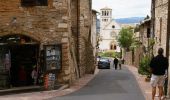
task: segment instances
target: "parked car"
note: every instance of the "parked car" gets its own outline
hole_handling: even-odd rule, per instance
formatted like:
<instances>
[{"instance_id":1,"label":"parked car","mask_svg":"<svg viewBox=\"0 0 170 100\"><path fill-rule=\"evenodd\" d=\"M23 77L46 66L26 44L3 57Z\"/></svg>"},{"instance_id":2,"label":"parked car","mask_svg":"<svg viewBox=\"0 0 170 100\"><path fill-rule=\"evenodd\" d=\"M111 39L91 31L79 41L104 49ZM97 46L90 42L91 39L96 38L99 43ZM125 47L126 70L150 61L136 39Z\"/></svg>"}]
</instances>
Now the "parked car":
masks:
<instances>
[{"instance_id":1,"label":"parked car","mask_svg":"<svg viewBox=\"0 0 170 100\"><path fill-rule=\"evenodd\" d=\"M110 69L110 62L109 58L100 58L98 62L98 68L101 69Z\"/></svg>"}]
</instances>

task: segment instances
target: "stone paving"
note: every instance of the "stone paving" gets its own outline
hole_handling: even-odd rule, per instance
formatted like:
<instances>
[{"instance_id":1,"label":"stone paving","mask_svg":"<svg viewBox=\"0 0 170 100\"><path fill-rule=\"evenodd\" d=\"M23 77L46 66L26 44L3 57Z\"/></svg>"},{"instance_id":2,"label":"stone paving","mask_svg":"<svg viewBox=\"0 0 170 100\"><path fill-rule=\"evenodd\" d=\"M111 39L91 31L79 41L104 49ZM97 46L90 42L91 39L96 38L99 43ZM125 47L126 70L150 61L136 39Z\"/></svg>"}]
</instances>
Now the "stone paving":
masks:
<instances>
[{"instance_id":1,"label":"stone paving","mask_svg":"<svg viewBox=\"0 0 170 100\"><path fill-rule=\"evenodd\" d=\"M69 94L78 90L88 83L91 79L93 79L96 74L97 74L99 70L97 68L94 75L90 74L88 74L78 80L68 88L67 88L68 86L66 85L58 90L46 91L40 92L24 93L20 94L16 94L8 95L0 96L0 100L32 100L34 97L34 100L42 100L52 98L57 96L61 96ZM66 88L68 89L65 89Z\"/></svg>"},{"instance_id":2,"label":"stone paving","mask_svg":"<svg viewBox=\"0 0 170 100\"><path fill-rule=\"evenodd\" d=\"M132 72L136 79L142 91L145 96L146 100L151 100L151 92L152 94L151 89L152 89L150 85L150 82L146 82L145 80L145 76L139 75L138 73L138 69L136 67L132 66L127 66L126 64L126 66L129 70L130 71Z\"/></svg>"},{"instance_id":3,"label":"stone paving","mask_svg":"<svg viewBox=\"0 0 170 100\"><path fill-rule=\"evenodd\" d=\"M136 67L132 66L127 66L126 64L126 66L134 75L139 85L145 96L146 100L152 100L152 96L151 98L152 94L152 88L150 84L150 82L146 82L145 80L145 76L141 75L138 74L138 69ZM155 97L155 100L158 100L158 90L157 93ZM169 98L165 98L167 99L163 99L166 100L170 100Z\"/></svg>"},{"instance_id":4,"label":"stone paving","mask_svg":"<svg viewBox=\"0 0 170 100\"><path fill-rule=\"evenodd\" d=\"M78 90L87 84L90 80L94 78L94 77L98 72L100 70L96 69L96 71L94 75L87 75L84 77L76 81L74 85L73 83L68 89L62 89L50 91L38 92L29 93L17 94L10 95L0 96L0 100L31 100L33 98L36 100L42 100L52 98L57 96L61 96L69 94ZM130 66L126 66L134 75L138 83L146 98L146 100L151 100L151 87L149 82L145 82L144 77L145 79L145 77L138 74L137 69L136 67ZM66 86L67 87L62 87L64 88L68 87Z\"/></svg>"},{"instance_id":5,"label":"stone paving","mask_svg":"<svg viewBox=\"0 0 170 100\"><path fill-rule=\"evenodd\" d=\"M116 70L112 67L111 69L101 69L94 79L90 81L87 85L79 90L73 93L63 96L59 97L55 97L48 100L146 100L138 84L136 79L132 73L125 67L122 68L122 70Z\"/></svg>"}]
</instances>

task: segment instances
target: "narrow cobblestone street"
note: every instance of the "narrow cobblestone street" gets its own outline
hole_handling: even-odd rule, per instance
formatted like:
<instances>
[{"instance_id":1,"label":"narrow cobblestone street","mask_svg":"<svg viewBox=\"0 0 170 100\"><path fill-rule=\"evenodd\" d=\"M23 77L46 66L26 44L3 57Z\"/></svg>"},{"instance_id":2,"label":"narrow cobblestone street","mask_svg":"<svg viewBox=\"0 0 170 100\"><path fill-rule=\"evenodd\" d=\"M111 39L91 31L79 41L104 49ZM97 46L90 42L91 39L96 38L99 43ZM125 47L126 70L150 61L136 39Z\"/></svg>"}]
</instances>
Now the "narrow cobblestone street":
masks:
<instances>
[{"instance_id":1,"label":"narrow cobblestone street","mask_svg":"<svg viewBox=\"0 0 170 100\"><path fill-rule=\"evenodd\" d=\"M84 100L82 99L87 98L90 100L105 100L103 99L110 100L151 100L151 88L149 83L144 81L144 77L139 75L137 72L137 68L136 67L124 65L122 70L118 70L116 71L112 68L109 70L100 70L96 69L95 75L87 75L78 80L67 89L55 90L51 91L37 92L18 94L0 96L0 100L32 100L33 97L37 100ZM143 93L144 94L146 99L144 99ZM48 98L53 98L51 99Z\"/></svg>"},{"instance_id":2,"label":"narrow cobblestone street","mask_svg":"<svg viewBox=\"0 0 170 100\"><path fill-rule=\"evenodd\" d=\"M162 95L166 100L170 100L170 67L170 41L170 0L95 0L1 0L0 5L0 100L85 100L151 100L151 98L158 100ZM113 63L118 64L114 69ZM116 68L121 66L122 64L122 68ZM155 91L156 88L156 95L154 95Z\"/></svg>"},{"instance_id":3,"label":"narrow cobblestone street","mask_svg":"<svg viewBox=\"0 0 170 100\"><path fill-rule=\"evenodd\" d=\"M116 70L112 69L108 70L100 70L100 71L96 77L83 88L78 91L62 97L57 97L49 100L145 100L144 96L143 96L142 92L139 87L137 82L136 81L136 80L132 73L125 67L121 70Z\"/></svg>"}]
</instances>

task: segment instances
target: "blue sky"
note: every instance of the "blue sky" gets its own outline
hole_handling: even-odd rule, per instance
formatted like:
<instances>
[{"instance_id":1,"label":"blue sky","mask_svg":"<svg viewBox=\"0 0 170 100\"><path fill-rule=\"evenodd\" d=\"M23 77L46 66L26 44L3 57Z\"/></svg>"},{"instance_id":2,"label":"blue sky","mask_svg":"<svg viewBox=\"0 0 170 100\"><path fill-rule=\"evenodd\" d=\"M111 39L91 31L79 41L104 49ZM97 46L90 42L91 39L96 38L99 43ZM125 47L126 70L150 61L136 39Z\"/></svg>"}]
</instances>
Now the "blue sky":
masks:
<instances>
[{"instance_id":1,"label":"blue sky","mask_svg":"<svg viewBox=\"0 0 170 100\"><path fill-rule=\"evenodd\" d=\"M151 4L151 0L92 0L93 3L92 8L98 11L100 11L100 9L106 7L106 6L113 9L113 18L119 18L134 17L144 17L148 15L150 15Z\"/></svg>"}]
</instances>

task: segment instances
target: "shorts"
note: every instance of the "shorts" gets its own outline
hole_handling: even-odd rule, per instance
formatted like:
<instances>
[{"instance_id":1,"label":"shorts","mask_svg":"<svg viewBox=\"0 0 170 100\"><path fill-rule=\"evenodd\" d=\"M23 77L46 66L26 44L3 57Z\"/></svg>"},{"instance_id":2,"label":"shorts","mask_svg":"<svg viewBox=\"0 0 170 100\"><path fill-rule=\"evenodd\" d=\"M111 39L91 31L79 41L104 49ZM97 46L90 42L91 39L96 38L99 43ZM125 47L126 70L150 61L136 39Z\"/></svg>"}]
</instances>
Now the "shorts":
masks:
<instances>
[{"instance_id":1,"label":"shorts","mask_svg":"<svg viewBox=\"0 0 170 100\"><path fill-rule=\"evenodd\" d=\"M151 81L151 86L153 87L160 86L164 86L165 80L165 76L163 75L156 75L152 74Z\"/></svg>"}]
</instances>

